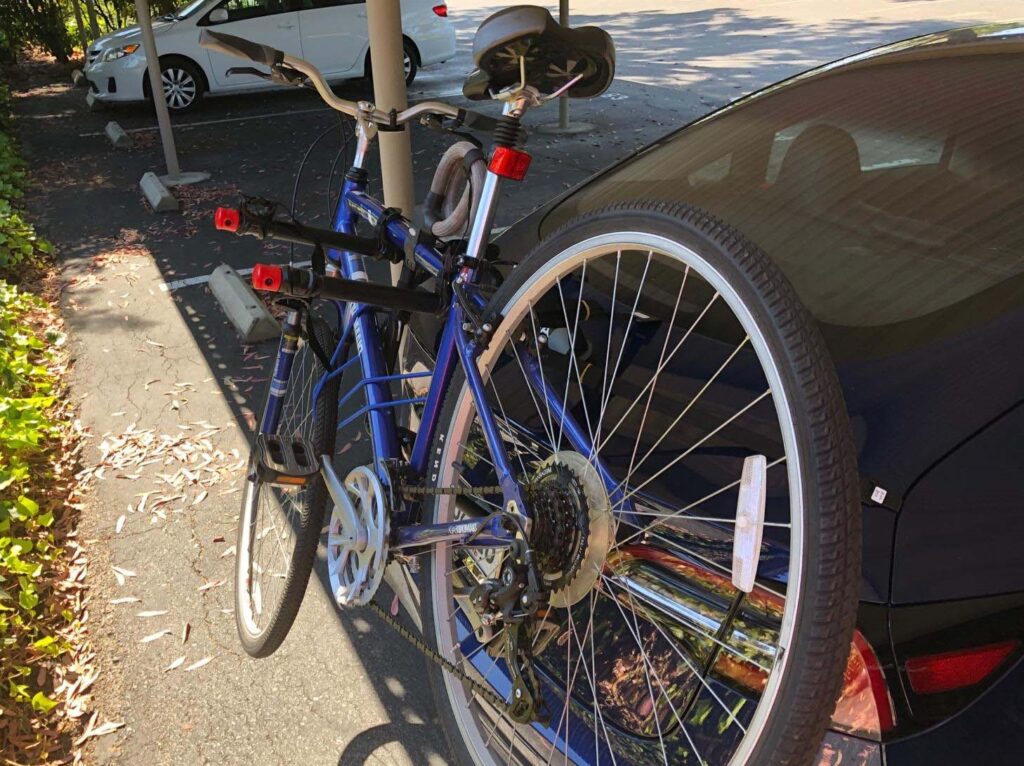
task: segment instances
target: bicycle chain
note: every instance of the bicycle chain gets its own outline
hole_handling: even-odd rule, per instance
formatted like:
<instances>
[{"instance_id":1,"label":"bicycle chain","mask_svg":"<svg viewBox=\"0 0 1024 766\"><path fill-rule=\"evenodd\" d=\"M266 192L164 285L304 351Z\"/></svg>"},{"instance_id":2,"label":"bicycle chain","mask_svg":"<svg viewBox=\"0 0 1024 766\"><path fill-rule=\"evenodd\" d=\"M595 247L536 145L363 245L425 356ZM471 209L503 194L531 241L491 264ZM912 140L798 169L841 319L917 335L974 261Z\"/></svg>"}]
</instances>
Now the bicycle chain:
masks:
<instances>
[{"instance_id":1,"label":"bicycle chain","mask_svg":"<svg viewBox=\"0 0 1024 766\"><path fill-rule=\"evenodd\" d=\"M489 687L477 681L458 666L448 660L409 630L397 619L375 601L371 601L368 606L389 626L430 660L468 685L483 698L504 714L511 715L513 705L508 703Z\"/></svg>"},{"instance_id":2,"label":"bicycle chain","mask_svg":"<svg viewBox=\"0 0 1024 766\"><path fill-rule=\"evenodd\" d=\"M507 702L490 688L474 679L460 667L447 659L406 627L375 601L371 601L368 605L381 619L428 659L466 684L503 714L511 716L516 703ZM502 494L501 486L465 487L418 487L399 485L396 489L399 494L410 496L442 496L472 494Z\"/></svg>"}]
</instances>

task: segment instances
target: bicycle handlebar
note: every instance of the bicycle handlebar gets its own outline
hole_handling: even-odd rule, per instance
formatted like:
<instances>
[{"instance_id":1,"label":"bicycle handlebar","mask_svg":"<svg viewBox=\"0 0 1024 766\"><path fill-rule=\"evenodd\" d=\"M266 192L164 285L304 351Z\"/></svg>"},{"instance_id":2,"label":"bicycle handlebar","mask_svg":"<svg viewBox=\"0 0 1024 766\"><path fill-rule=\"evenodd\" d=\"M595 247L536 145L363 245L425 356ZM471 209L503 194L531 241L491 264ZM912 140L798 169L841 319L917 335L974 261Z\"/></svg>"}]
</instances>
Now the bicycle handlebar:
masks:
<instances>
[{"instance_id":1,"label":"bicycle handlebar","mask_svg":"<svg viewBox=\"0 0 1024 766\"><path fill-rule=\"evenodd\" d=\"M415 289L396 287L364 281L320 275L309 269L258 263L251 274L252 285L255 290L303 299L330 299L421 313L439 314L446 307L438 294Z\"/></svg>"},{"instance_id":2,"label":"bicycle handlebar","mask_svg":"<svg viewBox=\"0 0 1024 766\"><path fill-rule=\"evenodd\" d=\"M451 118L458 118L465 115L465 111L451 105L434 101L420 103L394 114L383 111L366 102L355 102L340 98L332 91L320 71L310 62L283 52L270 46L257 43L235 36L203 29L200 34L199 43L201 47L227 55L250 60L276 70L286 68L294 70L306 76L328 106L353 118L360 117L381 125L402 125L426 114L433 114Z\"/></svg>"}]
</instances>

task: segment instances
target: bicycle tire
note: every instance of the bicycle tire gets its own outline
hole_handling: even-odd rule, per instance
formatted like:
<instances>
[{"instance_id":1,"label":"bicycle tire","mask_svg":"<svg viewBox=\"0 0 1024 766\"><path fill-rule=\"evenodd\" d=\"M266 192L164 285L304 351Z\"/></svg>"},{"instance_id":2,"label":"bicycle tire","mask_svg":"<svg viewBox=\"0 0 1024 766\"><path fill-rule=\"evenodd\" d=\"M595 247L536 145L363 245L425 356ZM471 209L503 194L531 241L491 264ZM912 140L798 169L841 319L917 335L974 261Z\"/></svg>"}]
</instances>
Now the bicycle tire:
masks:
<instances>
[{"instance_id":1,"label":"bicycle tire","mask_svg":"<svg viewBox=\"0 0 1024 766\"><path fill-rule=\"evenodd\" d=\"M254 550L255 544L245 544L244 537L249 529L252 536L264 531L254 529L261 499L270 496L264 490L274 491L256 477L251 457L247 470L236 542L235 593L236 627L242 646L249 655L256 658L266 657L278 649L291 629L303 599L315 557L329 496L321 476L316 473L305 487L296 489L276 488L282 501L294 506L295 541L288 562L281 591L262 627L256 625L252 611L262 612L262 604L250 605L247 601L262 601L261 590L245 587L253 564L251 558L242 552ZM316 357L308 343L303 341L296 353L279 429L289 423L289 411L308 411L312 389L324 370L322 362ZM339 381L336 377L325 385L312 411L306 436L317 455L334 455ZM311 323L321 348L330 351L336 347L337 335L324 319L314 318ZM264 409L269 398L269 384ZM301 379L302 386L294 385Z\"/></svg>"},{"instance_id":2,"label":"bicycle tire","mask_svg":"<svg viewBox=\"0 0 1024 766\"><path fill-rule=\"evenodd\" d=\"M768 360L776 367L792 419L792 444L797 454L786 461L799 464L799 491L792 502L799 510L802 540L794 608L781 623L791 630L780 664L771 668L764 694L771 690L770 708L761 713L760 697L750 720L757 722L756 739L748 739L747 729L732 750L715 763L804 766L813 762L837 697L848 654L858 601L861 554L860 506L854 445L838 380L817 325L779 269L745 236L700 210L676 203L641 201L614 205L569 222L530 252L493 297L488 316L516 317L515 298L566 253L592 242L632 233L679 244L719 271L763 333ZM452 677L431 664L428 671L437 707L456 763L488 763L500 718L489 732L475 730L473 706L484 708ZM470 429L475 410L461 378L453 381L439 424L430 471L443 487L457 471L465 471L466 446L459 452L458 439ZM441 545L429 557L423 584L424 635L436 651L452 653L450 624L457 611L451 605L449 571L455 568ZM426 522L451 522L452 498L436 497L422 509ZM596 663L591 696L597 710ZM668 762L692 763L699 760L669 756ZM491 344L500 343L504 331L499 324ZM529 752L515 754L519 761L532 762ZM483 354L482 371L496 357ZM520 748L536 732L527 727ZM644 760L621 757L617 762L648 763ZM517 744L513 726L508 757ZM602 718L609 750L614 745ZM541 752L535 760L543 762L552 755ZM504 751L492 759L504 764ZM599 726L595 716L595 743ZM662 762L662 754L649 762Z\"/></svg>"}]
</instances>

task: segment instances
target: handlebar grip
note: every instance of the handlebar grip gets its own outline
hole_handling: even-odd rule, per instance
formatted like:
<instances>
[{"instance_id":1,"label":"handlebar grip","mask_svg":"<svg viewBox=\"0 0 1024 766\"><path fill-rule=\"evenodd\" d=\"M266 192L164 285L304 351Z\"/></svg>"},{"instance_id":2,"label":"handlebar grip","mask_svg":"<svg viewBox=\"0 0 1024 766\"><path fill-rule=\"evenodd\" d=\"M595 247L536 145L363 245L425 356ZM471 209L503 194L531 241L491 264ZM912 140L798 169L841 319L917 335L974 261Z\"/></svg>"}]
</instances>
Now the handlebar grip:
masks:
<instances>
[{"instance_id":1,"label":"handlebar grip","mask_svg":"<svg viewBox=\"0 0 1024 766\"><path fill-rule=\"evenodd\" d=\"M201 47L227 55L245 59L270 67L282 64L285 54L281 51L272 47L228 34L215 32L205 29L200 33L199 42Z\"/></svg>"}]
</instances>

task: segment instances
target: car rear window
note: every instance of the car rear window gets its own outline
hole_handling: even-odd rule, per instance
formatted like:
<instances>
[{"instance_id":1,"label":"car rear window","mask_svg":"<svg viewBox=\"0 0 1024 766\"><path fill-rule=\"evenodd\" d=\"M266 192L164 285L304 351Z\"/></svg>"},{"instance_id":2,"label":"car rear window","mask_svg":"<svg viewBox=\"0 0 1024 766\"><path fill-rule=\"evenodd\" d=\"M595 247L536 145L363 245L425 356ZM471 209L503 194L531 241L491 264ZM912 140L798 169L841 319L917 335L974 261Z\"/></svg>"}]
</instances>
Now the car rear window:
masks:
<instances>
[{"instance_id":1,"label":"car rear window","mask_svg":"<svg viewBox=\"0 0 1024 766\"><path fill-rule=\"evenodd\" d=\"M547 216L542 234L575 215L617 201L641 198L667 199L697 205L738 228L774 257L820 322L852 328L882 327L917 320L976 296L1021 303L1024 265L1024 55L963 52L941 58L924 52L866 60L784 85L737 104L666 139L583 188Z\"/></svg>"}]
</instances>

